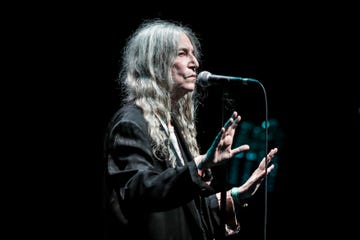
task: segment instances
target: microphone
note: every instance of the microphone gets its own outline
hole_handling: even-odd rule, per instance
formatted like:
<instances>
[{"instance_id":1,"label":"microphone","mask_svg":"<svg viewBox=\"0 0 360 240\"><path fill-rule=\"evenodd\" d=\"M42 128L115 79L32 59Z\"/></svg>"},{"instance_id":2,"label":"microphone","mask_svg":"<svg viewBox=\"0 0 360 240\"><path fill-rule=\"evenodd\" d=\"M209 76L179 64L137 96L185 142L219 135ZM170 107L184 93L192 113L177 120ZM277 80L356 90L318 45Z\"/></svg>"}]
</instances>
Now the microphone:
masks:
<instances>
[{"instance_id":1,"label":"microphone","mask_svg":"<svg viewBox=\"0 0 360 240\"><path fill-rule=\"evenodd\" d=\"M211 74L211 73L207 71L203 71L199 73L197 79L197 83L202 87L207 87L211 85L225 84L230 83L241 83L247 85L248 83L249 82L258 83L258 80L250 78L235 77L231 76L226 76Z\"/></svg>"}]
</instances>

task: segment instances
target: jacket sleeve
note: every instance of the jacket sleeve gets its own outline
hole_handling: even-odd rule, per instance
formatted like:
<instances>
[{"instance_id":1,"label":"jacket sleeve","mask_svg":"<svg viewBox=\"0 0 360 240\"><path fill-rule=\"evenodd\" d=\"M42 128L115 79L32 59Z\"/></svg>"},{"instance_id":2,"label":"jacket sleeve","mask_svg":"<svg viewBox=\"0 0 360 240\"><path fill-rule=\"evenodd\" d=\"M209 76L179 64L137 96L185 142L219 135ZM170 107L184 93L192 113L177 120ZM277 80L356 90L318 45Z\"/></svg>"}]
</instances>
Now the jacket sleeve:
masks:
<instances>
[{"instance_id":1,"label":"jacket sleeve","mask_svg":"<svg viewBox=\"0 0 360 240\"><path fill-rule=\"evenodd\" d=\"M147 133L147 128L145 123L128 120L120 121L112 130L109 139L110 139L107 154L107 172L109 181L121 201L127 205L154 211L167 210L187 203L202 192L211 192L212 188L202 181L197 171L194 161L190 161L188 165L174 168L167 167L165 158L161 160L155 158L152 152L151 143L151 139Z\"/></svg>"}]
</instances>

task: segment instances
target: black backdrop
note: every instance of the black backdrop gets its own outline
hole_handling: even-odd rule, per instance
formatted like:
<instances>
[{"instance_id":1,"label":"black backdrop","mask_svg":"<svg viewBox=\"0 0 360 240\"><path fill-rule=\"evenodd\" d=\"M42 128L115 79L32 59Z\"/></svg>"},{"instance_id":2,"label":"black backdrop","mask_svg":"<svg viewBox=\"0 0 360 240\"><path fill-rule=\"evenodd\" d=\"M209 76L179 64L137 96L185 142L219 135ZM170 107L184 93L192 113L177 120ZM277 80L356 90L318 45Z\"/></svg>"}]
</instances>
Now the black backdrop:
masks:
<instances>
[{"instance_id":1,"label":"black backdrop","mask_svg":"<svg viewBox=\"0 0 360 240\"><path fill-rule=\"evenodd\" d=\"M48 6L47 10L33 12L26 9L17 12L21 20L18 28L13 29L20 36L15 43L19 51L17 67L28 74L28 68L34 75L31 82L26 78L18 95L27 96L28 86L35 87L30 96L35 100L23 99L23 104L32 103L28 108L32 113L27 115L31 136L40 138L29 147L39 161L26 162L25 166L31 165L36 171L26 171L26 181L21 181L30 192L20 206L30 211L25 221L18 221L21 227L27 223L28 231L38 237L58 236L79 238L94 237L101 240L102 230L101 195L102 143L106 124L119 102L116 79L120 64L120 53L126 39L143 20L154 17L179 21L190 26L201 38L204 56L201 68L216 74L254 78L262 82L266 90L269 109L269 118L277 118L285 136L285 143L279 151L279 166L275 189L269 196L267 235L268 239L320 236L336 233L347 236L351 226L343 215L352 213L356 218L355 199L356 189L353 184L356 179L356 149L359 145L359 100L354 71L357 52L354 15L351 7L302 5L298 6L287 6L272 4L205 5L197 8L188 3L174 3L174 6L111 6L95 4L87 4L75 6ZM210 143L228 114L222 112L221 91L217 88L210 88L208 97L199 111L199 138L204 149ZM260 90L249 86L237 86L229 91L235 96L235 104L227 107L226 111L235 106L245 121L259 122L264 119L264 96ZM241 216L243 227L241 239L263 239L264 204L261 190ZM32 179L30 188L26 183ZM38 217L36 221L31 220L34 216Z\"/></svg>"}]
</instances>

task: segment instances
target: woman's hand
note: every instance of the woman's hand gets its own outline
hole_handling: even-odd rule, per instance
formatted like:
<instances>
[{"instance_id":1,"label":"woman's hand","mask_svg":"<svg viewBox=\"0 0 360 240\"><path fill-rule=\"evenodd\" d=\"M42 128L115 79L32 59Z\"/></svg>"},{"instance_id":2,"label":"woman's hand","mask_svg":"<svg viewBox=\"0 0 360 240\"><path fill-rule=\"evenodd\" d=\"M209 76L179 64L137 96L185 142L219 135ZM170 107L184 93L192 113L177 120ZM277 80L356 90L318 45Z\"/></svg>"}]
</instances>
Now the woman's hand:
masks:
<instances>
[{"instance_id":1,"label":"woman's hand","mask_svg":"<svg viewBox=\"0 0 360 240\"><path fill-rule=\"evenodd\" d=\"M250 149L249 145L245 144L233 149L232 150L232 146L236 129L241 119L235 110L230 118L227 122L226 122L224 126L216 137L211 146L201 160L198 166L200 170L201 169L208 168L225 163L228 159L232 158L234 155L239 153Z\"/></svg>"},{"instance_id":2,"label":"woman's hand","mask_svg":"<svg viewBox=\"0 0 360 240\"><path fill-rule=\"evenodd\" d=\"M239 202L241 200L253 196L258 189L261 183L267 174L268 174L274 169L274 165L270 163L272 159L279 149L275 148L274 148L268 153L267 158L264 157L258 166L254 171L247 181L239 187L232 188L231 193L234 200Z\"/></svg>"}]
</instances>

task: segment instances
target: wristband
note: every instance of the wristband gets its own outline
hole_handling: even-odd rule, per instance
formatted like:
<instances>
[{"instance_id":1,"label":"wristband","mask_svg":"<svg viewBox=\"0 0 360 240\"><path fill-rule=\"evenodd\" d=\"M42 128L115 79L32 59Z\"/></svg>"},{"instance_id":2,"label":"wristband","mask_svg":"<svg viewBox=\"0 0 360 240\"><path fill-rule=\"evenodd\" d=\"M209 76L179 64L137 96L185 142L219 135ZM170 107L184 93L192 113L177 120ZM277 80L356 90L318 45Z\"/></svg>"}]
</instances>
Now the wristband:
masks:
<instances>
[{"instance_id":1,"label":"wristband","mask_svg":"<svg viewBox=\"0 0 360 240\"><path fill-rule=\"evenodd\" d=\"M197 167L200 171L201 170L203 169L202 162L201 160Z\"/></svg>"},{"instance_id":2,"label":"wristband","mask_svg":"<svg viewBox=\"0 0 360 240\"><path fill-rule=\"evenodd\" d=\"M231 197L233 198L234 202L235 202L241 206L242 207L247 207L248 205L249 204L245 202L240 199L239 194L240 196L239 192L238 192L236 187L233 187L231 190Z\"/></svg>"},{"instance_id":3,"label":"wristband","mask_svg":"<svg viewBox=\"0 0 360 240\"><path fill-rule=\"evenodd\" d=\"M231 196L235 202L239 203L240 201L239 197L237 196L239 195L238 191L235 190L238 188L234 187L231 189Z\"/></svg>"}]
</instances>

